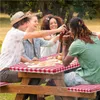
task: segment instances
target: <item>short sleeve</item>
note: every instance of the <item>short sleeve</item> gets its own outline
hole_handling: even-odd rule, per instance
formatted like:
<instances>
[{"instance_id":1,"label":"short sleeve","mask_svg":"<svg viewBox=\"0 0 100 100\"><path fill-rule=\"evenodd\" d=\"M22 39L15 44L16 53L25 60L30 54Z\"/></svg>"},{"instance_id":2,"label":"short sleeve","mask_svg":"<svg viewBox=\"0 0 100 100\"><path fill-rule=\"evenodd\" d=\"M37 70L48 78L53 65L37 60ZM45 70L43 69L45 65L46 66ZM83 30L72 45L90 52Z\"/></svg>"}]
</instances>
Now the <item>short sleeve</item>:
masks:
<instances>
[{"instance_id":1,"label":"short sleeve","mask_svg":"<svg viewBox=\"0 0 100 100\"><path fill-rule=\"evenodd\" d=\"M86 49L84 46L85 46L85 43L79 40L75 41L74 41L69 48L69 50L68 55L71 56L76 56L76 57L83 53Z\"/></svg>"},{"instance_id":2,"label":"short sleeve","mask_svg":"<svg viewBox=\"0 0 100 100\"><path fill-rule=\"evenodd\" d=\"M13 35L15 39L19 41L23 39L25 34L27 33L22 31L21 31L17 29L12 33L12 37Z\"/></svg>"},{"instance_id":3,"label":"short sleeve","mask_svg":"<svg viewBox=\"0 0 100 100\"><path fill-rule=\"evenodd\" d=\"M40 39L41 43L40 41L42 47L46 47L53 46L55 43L51 40L47 41L49 40L43 40L45 39L41 38Z\"/></svg>"}]
</instances>

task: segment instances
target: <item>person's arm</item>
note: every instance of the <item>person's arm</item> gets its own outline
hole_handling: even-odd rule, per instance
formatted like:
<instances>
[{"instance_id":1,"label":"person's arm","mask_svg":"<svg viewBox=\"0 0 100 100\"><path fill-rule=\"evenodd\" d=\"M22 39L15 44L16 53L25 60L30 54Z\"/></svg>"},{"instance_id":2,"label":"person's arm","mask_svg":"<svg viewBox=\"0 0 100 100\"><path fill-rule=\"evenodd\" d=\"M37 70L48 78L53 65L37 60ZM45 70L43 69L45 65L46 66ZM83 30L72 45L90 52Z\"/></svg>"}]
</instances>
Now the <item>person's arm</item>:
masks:
<instances>
[{"instance_id":1,"label":"person's arm","mask_svg":"<svg viewBox=\"0 0 100 100\"><path fill-rule=\"evenodd\" d=\"M63 57L62 58L64 66L66 66L70 64L74 58L73 56L69 56L68 54L68 50L71 44L74 40L73 39L70 35L64 35L63 38L62 47L63 45L62 53Z\"/></svg>"},{"instance_id":2,"label":"person's arm","mask_svg":"<svg viewBox=\"0 0 100 100\"><path fill-rule=\"evenodd\" d=\"M62 52L63 58L62 59L64 66L67 66L73 61L74 57L72 56L67 55L68 53L68 46L64 45L63 46Z\"/></svg>"},{"instance_id":3,"label":"person's arm","mask_svg":"<svg viewBox=\"0 0 100 100\"><path fill-rule=\"evenodd\" d=\"M39 59L36 57L32 58L34 59L30 59L26 56L25 58L25 56L21 56L21 62L25 63L26 62L30 62L30 63L34 61L38 61Z\"/></svg>"},{"instance_id":4,"label":"person's arm","mask_svg":"<svg viewBox=\"0 0 100 100\"><path fill-rule=\"evenodd\" d=\"M66 25L64 25L60 26L58 29L48 30L44 30L31 32L26 32L25 36L24 34L24 39L33 38L37 38L42 37L53 34L60 32L64 32L66 29L64 26Z\"/></svg>"},{"instance_id":5,"label":"person's arm","mask_svg":"<svg viewBox=\"0 0 100 100\"><path fill-rule=\"evenodd\" d=\"M23 56L21 56L21 62L25 63L26 62L34 62L32 60L27 58Z\"/></svg>"},{"instance_id":6,"label":"person's arm","mask_svg":"<svg viewBox=\"0 0 100 100\"><path fill-rule=\"evenodd\" d=\"M35 57L31 60L33 61L37 61L40 60L36 57Z\"/></svg>"},{"instance_id":7,"label":"person's arm","mask_svg":"<svg viewBox=\"0 0 100 100\"><path fill-rule=\"evenodd\" d=\"M46 40L51 40L53 37L49 35L49 36L42 37Z\"/></svg>"},{"instance_id":8,"label":"person's arm","mask_svg":"<svg viewBox=\"0 0 100 100\"><path fill-rule=\"evenodd\" d=\"M42 47L48 47L52 46L58 41L59 37L59 35L56 35L58 36L54 36L51 40L44 40L43 38L39 39L42 41L40 42Z\"/></svg>"},{"instance_id":9,"label":"person's arm","mask_svg":"<svg viewBox=\"0 0 100 100\"><path fill-rule=\"evenodd\" d=\"M49 41L53 41L54 43L58 42L56 41L59 40L59 35L55 36Z\"/></svg>"}]
</instances>

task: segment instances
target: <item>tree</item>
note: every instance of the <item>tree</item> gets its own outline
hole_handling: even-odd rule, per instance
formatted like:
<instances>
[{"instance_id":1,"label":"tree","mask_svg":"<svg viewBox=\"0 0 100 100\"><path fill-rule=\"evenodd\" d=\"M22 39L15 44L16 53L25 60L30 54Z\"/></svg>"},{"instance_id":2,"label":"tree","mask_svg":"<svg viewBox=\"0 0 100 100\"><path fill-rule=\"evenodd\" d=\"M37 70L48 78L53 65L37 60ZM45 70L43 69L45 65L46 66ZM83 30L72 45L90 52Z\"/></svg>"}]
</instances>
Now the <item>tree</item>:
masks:
<instances>
[{"instance_id":1,"label":"tree","mask_svg":"<svg viewBox=\"0 0 100 100\"><path fill-rule=\"evenodd\" d=\"M0 6L0 12L6 13L10 15L11 15L15 12L21 10L21 11L25 11L25 12L31 9L33 12L42 11L43 13L43 15L50 13L55 14L53 15L57 15L63 18L63 19L67 19L67 24L72 17L74 12L77 12L79 17L87 17L91 19L95 17L97 17L97 14L100 18L99 10L100 12L100 0L9 0L11 1L7 0L0 0L1 5Z\"/></svg>"}]
</instances>

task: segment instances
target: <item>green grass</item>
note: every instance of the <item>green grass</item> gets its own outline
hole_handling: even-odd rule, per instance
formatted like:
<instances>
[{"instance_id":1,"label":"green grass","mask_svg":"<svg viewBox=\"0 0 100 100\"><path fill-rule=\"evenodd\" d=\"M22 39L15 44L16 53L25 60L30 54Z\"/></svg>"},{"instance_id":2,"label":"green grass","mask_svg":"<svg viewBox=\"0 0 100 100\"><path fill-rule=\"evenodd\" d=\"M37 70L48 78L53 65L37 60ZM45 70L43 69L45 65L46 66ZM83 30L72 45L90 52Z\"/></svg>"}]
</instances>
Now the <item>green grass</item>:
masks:
<instances>
[{"instance_id":1,"label":"green grass","mask_svg":"<svg viewBox=\"0 0 100 100\"><path fill-rule=\"evenodd\" d=\"M1 28L6 27L8 27L10 24L10 19L8 18L0 18L0 23L3 23L1 24L0 25Z\"/></svg>"},{"instance_id":2,"label":"green grass","mask_svg":"<svg viewBox=\"0 0 100 100\"><path fill-rule=\"evenodd\" d=\"M0 100L14 100L16 95L16 94L2 93L4 94L0 94Z\"/></svg>"},{"instance_id":3,"label":"green grass","mask_svg":"<svg viewBox=\"0 0 100 100\"><path fill-rule=\"evenodd\" d=\"M3 28L6 27L4 28L9 27L10 23L10 16L6 14L1 14L0 12L0 28Z\"/></svg>"},{"instance_id":4,"label":"green grass","mask_svg":"<svg viewBox=\"0 0 100 100\"><path fill-rule=\"evenodd\" d=\"M10 16L6 14L1 14L0 12L0 43L3 41L5 36L7 32L11 27L10 22Z\"/></svg>"},{"instance_id":5,"label":"green grass","mask_svg":"<svg viewBox=\"0 0 100 100\"><path fill-rule=\"evenodd\" d=\"M15 100L15 98L16 94L4 93L2 94L0 94L0 100ZM50 96L45 97L45 100L55 100L54 96L52 95Z\"/></svg>"}]
</instances>

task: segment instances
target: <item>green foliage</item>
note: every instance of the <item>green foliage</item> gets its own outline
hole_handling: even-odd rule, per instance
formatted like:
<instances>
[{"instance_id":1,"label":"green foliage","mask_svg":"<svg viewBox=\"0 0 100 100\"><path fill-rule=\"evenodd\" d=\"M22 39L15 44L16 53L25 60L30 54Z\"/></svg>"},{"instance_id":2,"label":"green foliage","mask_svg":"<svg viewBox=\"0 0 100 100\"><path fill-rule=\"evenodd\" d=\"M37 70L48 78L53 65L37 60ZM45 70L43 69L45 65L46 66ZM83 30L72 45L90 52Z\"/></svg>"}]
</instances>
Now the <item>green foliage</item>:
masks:
<instances>
[{"instance_id":1,"label":"green foliage","mask_svg":"<svg viewBox=\"0 0 100 100\"><path fill-rule=\"evenodd\" d=\"M1 12L8 13L10 15L11 15L17 11L19 11L20 10L25 12L31 9L33 12L37 12L39 10L43 12L43 15L50 13L54 14L55 15L61 16L63 19L67 19L67 23L69 21L72 16L74 12L77 12L79 17L86 17L91 19L93 18L100 17L99 10L100 12L100 0L9 0L11 1L7 0L1 0L1 7L0 5Z\"/></svg>"}]
</instances>

